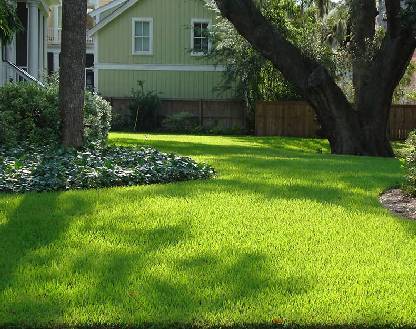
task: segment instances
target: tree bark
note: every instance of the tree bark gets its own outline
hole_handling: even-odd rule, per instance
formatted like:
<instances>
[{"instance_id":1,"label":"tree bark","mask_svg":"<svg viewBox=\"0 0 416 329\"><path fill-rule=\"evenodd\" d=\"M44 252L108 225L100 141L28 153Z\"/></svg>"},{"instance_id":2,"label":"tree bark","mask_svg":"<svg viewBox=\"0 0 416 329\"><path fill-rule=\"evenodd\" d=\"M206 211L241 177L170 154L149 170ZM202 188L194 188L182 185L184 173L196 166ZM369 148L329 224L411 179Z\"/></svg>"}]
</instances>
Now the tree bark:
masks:
<instances>
[{"instance_id":1,"label":"tree bark","mask_svg":"<svg viewBox=\"0 0 416 329\"><path fill-rule=\"evenodd\" d=\"M287 40L261 13L252 0L215 0L223 16L227 18L235 27L240 34L244 37L280 71L287 80L292 82L297 88L299 92L314 109L330 143L332 152L336 154L368 155L373 156L394 156L387 134L388 122L393 92L404 73L412 54L416 47L416 40L413 35L402 32L393 34L388 32L378 53L375 60L370 63L366 61L357 63L362 69L357 82L358 89L356 105L352 106L325 67L316 61L303 54L301 50ZM375 11L372 1L365 0L366 8L371 11L360 17L351 17L362 22L354 27L358 44L368 38L374 37Z\"/></svg>"},{"instance_id":2,"label":"tree bark","mask_svg":"<svg viewBox=\"0 0 416 329\"><path fill-rule=\"evenodd\" d=\"M87 5L87 0L63 0L62 32L59 97L60 110L62 126L61 131L62 144L66 147L80 148L83 144L84 127L83 120L84 114L83 114L85 91L85 73L86 39Z\"/></svg>"},{"instance_id":3,"label":"tree bark","mask_svg":"<svg viewBox=\"0 0 416 329\"><path fill-rule=\"evenodd\" d=\"M363 87L368 76L370 74L368 68L371 61L370 55L371 49L375 36L375 20L377 15L376 2L373 0L351 0L350 4L351 30L351 36L350 47L353 54L352 65L353 81L356 104L360 96L360 91Z\"/></svg>"}]
</instances>

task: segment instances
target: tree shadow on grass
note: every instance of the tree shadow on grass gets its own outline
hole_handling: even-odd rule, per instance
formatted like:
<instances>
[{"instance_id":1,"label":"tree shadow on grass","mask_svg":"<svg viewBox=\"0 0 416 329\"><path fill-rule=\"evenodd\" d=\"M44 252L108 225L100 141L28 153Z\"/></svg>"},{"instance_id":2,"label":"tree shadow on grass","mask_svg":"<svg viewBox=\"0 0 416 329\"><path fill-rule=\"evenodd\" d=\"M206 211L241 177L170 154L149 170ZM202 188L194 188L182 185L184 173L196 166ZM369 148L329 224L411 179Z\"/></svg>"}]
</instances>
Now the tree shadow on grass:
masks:
<instances>
[{"instance_id":1,"label":"tree shadow on grass","mask_svg":"<svg viewBox=\"0 0 416 329\"><path fill-rule=\"evenodd\" d=\"M60 326L65 323L65 316L76 319L82 324L135 325L139 327L195 327L209 317L212 323L231 310L239 309L243 312L264 295L275 297L275 303L287 303L291 297L306 293L313 288L313 277L291 276L269 271L269 256L255 251L238 249L194 251L186 249L190 240L196 241L187 222L161 224L145 229L141 227L126 228L115 225L112 229L100 227L85 220L79 228L80 237L89 237L90 241L79 241L78 251L73 255L67 255L66 276L62 278L58 274L47 270L62 256L54 243L62 238L74 217L92 212L93 206L88 202L87 193L76 192L68 194L42 194L40 205L38 195L23 196L19 208L6 210L8 220L0 226L0 296L11 291L10 303L0 310L0 317L12 319L14 325ZM382 178L388 175L397 164L385 166L380 163L375 179L368 177L370 183L362 184L353 174L367 168L372 162L365 159L314 154L303 155L299 152L257 147L202 145L191 143L156 142L162 149L176 152L180 150L189 155L217 156L224 165L238 164L240 172L214 180L149 187L139 190L133 188L112 190L100 203L125 202L138 203L145 197L187 197L216 191L255 194L266 199L310 200L341 205L349 201L365 212L380 211L372 198L344 188L325 185L327 175L334 176L339 182L351 187L376 189L383 185ZM36 270L33 280L46 286L40 288L41 295L26 297L24 283L19 280L20 269L30 266ZM51 293L46 283L62 280L67 289L60 294ZM286 185L266 180L277 176L288 177L293 180ZM246 324L231 326L227 328L254 328L249 317ZM182 254L168 253L174 248L181 248ZM97 241L105 241L101 246L96 245ZM35 251L45 251L45 257ZM129 214L125 214L127 219L134 220ZM118 216L114 221L122 220Z\"/></svg>"},{"instance_id":2,"label":"tree shadow on grass","mask_svg":"<svg viewBox=\"0 0 416 329\"><path fill-rule=\"evenodd\" d=\"M269 257L258 252L229 249L218 254L214 250L201 253L190 252L185 247L188 242L199 237L192 237L188 223L182 223L145 228L141 227L122 229L118 226L101 232L87 221L77 227L79 237L92 237L91 241L80 241L75 254L62 255L53 242L61 239L70 224L72 217L87 214L91 209L82 197L65 199L65 205L58 202L58 194L43 195L51 208L47 211L36 207L36 199L29 195L23 199L18 209L9 215L7 225L0 230L0 250L5 251L10 258L3 252L0 257L2 281L0 295L10 289L13 296L0 312L0 319L11 319L11 325L42 327L66 326L65 318L69 317L81 324L132 325L146 323L152 327L171 326L179 322L185 327L199 323L208 316L215 317L236 307L245 308L255 302L257 295L273 289L277 302L284 302L285 297L305 293L309 287L309 283L305 277L281 277L279 273L272 273L268 265ZM24 285L33 283L20 281L21 269L29 267L36 273L32 278L38 286L37 297L30 293ZM65 259L64 275L49 270L53 263ZM49 291L48 282L59 282L61 291ZM169 251L180 247L185 254L175 252L169 257ZM43 249L47 252L45 258L33 254ZM98 249L97 241L104 241ZM34 216L27 216L33 210ZM67 245L64 250L71 251Z\"/></svg>"},{"instance_id":3,"label":"tree shadow on grass","mask_svg":"<svg viewBox=\"0 0 416 329\"><path fill-rule=\"evenodd\" d=\"M9 292L13 292L16 287L23 292L30 290L31 280L43 283L46 287L49 281L55 279L48 269L57 261L54 257L54 243L60 241L68 228L73 217L82 214L86 214L92 210L92 206L83 198L75 193L67 194L63 197L58 193L42 194L42 202L37 194L28 194L21 196L0 195L0 204L7 204L7 200L18 202L18 206L13 210L5 210L6 220L0 227L0 296ZM39 305L44 296L39 296L32 301L26 300L22 296L11 294L15 300L20 300L24 304L12 303L0 307L0 318L2 313L11 315L33 311L30 306L31 302ZM37 312L43 312L50 314L51 310L57 310L56 301L49 300L43 303L42 307L37 309Z\"/></svg>"}]
</instances>

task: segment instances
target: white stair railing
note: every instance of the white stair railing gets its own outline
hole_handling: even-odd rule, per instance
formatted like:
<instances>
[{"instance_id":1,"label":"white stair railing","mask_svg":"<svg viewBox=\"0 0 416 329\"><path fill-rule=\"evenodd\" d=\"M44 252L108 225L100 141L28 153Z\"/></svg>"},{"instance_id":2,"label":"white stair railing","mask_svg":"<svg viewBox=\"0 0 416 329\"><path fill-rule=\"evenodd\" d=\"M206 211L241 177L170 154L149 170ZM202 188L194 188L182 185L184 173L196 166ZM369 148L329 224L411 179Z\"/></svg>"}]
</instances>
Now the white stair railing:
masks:
<instances>
[{"instance_id":1,"label":"white stair railing","mask_svg":"<svg viewBox=\"0 0 416 329\"><path fill-rule=\"evenodd\" d=\"M4 60L4 64L5 62L7 67L6 69L8 82L19 82L26 81L33 82L43 87L44 87L44 84L31 75L22 68L17 66L13 63L7 60Z\"/></svg>"}]
</instances>

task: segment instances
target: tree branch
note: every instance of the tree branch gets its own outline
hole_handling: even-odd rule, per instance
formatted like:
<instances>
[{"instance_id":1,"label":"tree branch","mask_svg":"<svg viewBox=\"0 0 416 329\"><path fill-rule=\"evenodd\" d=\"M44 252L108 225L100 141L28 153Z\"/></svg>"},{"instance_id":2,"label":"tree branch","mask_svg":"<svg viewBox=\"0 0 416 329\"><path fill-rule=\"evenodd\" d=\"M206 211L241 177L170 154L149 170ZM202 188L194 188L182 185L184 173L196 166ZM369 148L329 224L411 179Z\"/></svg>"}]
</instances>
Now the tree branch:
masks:
<instances>
[{"instance_id":1,"label":"tree branch","mask_svg":"<svg viewBox=\"0 0 416 329\"><path fill-rule=\"evenodd\" d=\"M300 50L286 39L282 35L262 14L252 0L215 0L215 1L223 16L227 18L235 27L239 33L247 39L263 56L272 61L275 66L280 70L287 80L292 81L296 87L303 91L307 88L307 78L320 64L302 54Z\"/></svg>"},{"instance_id":2,"label":"tree branch","mask_svg":"<svg viewBox=\"0 0 416 329\"><path fill-rule=\"evenodd\" d=\"M255 4L253 0L215 0L215 1L223 16L229 20L240 34L244 37L283 74L285 78L296 86L300 93L313 107L332 145L338 144L341 139L347 144L357 145L358 150L350 151L340 150L336 151L359 154L361 145L358 141L359 137L350 135L347 131L358 131L359 127L357 119L357 113L353 111L347 99L326 68L315 60L303 54L301 50L284 37L261 13L259 8Z\"/></svg>"},{"instance_id":3,"label":"tree branch","mask_svg":"<svg viewBox=\"0 0 416 329\"><path fill-rule=\"evenodd\" d=\"M399 0L385 0L387 19L387 32L391 37L395 37L400 33L401 27L401 16L400 18L401 1Z\"/></svg>"}]
</instances>

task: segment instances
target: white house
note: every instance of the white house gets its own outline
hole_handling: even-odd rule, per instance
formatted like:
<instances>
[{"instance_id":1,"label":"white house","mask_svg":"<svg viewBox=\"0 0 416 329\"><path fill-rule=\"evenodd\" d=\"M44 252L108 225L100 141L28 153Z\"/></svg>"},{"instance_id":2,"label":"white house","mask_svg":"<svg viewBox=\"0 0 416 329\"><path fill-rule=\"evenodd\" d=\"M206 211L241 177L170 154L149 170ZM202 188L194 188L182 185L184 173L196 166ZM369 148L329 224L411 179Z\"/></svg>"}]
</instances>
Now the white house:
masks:
<instances>
[{"instance_id":1,"label":"white house","mask_svg":"<svg viewBox=\"0 0 416 329\"><path fill-rule=\"evenodd\" d=\"M61 50L62 5L62 0L17 0L16 4L18 16L24 28L16 34L12 42L7 45L2 45L0 40L0 86L9 81L16 81L29 80L42 83L48 74L58 71L59 67L59 57ZM94 62L94 39L87 37L87 66L92 67ZM88 11L91 12L99 7L107 4L110 0L88 0ZM93 79L94 74L92 70L87 70L87 84L94 85ZM93 19L90 18L90 28L94 23ZM88 79L92 79L89 83Z\"/></svg>"},{"instance_id":2,"label":"white house","mask_svg":"<svg viewBox=\"0 0 416 329\"><path fill-rule=\"evenodd\" d=\"M16 34L12 42L7 45L1 45L0 50L1 59L0 66L0 86L8 81L27 80L32 80L40 82L44 80L44 73L47 66L47 22L49 14L49 6L57 0L17 0L16 4L18 16L24 28Z\"/></svg>"},{"instance_id":3,"label":"white house","mask_svg":"<svg viewBox=\"0 0 416 329\"><path fill-rule=\"evenodd\" d=\"M54 5L50 6L50 13L48 21L47 34L47 68L48 74L58 71L60 66L61 41L62 21L62 0L58 0ZM94 84L94 78L93 67L94 63L95 41L93 37L89 37L86 35L87 46L86 53L86 83L87 87L93 88ZM111 2L110 0L88 0L88 13L93 12ZM90 16L88 16L87 29L90 29L95 23L94 19Z\"/></svg>"}]
</instances>

